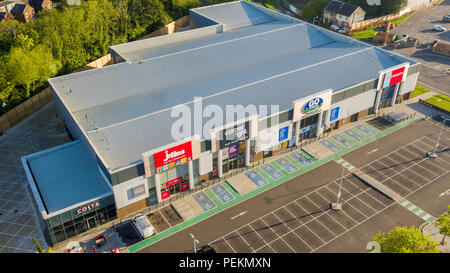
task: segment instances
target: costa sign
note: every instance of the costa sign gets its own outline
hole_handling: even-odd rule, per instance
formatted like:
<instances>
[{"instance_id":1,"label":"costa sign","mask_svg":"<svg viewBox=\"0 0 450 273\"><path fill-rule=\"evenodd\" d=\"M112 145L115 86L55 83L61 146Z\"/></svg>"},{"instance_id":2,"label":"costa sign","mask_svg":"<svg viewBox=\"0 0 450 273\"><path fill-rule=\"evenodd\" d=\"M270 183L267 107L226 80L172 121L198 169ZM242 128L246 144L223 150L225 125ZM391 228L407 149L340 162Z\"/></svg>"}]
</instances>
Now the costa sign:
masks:
<instances>
[{"instance_id":1,"label":"costa sign","mask_svg":"<svg viewBox=\"0 0 450 273\"><path fill-rule=\"evenodd\" d=\"M304 105L303 109L303 113L307 115L313 113L317 111L322 107L323 103L323 99L319 97L317 97L310 100Z\"/></svg>"},{"instance_id":2,"label":"costa sign","mask_svg":"<svg viewBox=\"0 0 450 273\"><path fill-rule=\"evenodd\" d=\"M77 213L80 214L90 210L94 208L96 208L100 206L99 202L97 201L95 202L94 202L84 206L77 209Z\"/></svg>"},{"instance_id":3,"label":"costa sign","mask_svg":"<svg viewBox=\"0 0 450 273\"><path fill-rule=\"evenodd\" d=\"M158 152L154 154L155 167L158 172L165 171L169 169L174 168L175 166L184 164L192 160L192 147L191 140L187 142L162 151Z\"/></svg>"}]
</instances>

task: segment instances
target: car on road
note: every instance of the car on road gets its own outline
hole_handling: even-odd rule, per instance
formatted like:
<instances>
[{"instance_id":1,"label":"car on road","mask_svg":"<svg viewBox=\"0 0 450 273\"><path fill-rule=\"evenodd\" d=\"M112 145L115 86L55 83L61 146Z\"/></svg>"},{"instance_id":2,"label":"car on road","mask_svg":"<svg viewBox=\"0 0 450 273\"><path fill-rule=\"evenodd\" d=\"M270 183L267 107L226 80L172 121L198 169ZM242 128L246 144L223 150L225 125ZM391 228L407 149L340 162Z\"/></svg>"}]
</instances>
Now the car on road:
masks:
<instances>
[{"instance_id":1,"label":"car on road","mask_svg":"<svg viewBox=\"0 0 450 273\"><path fill-rule=\"evenodd\" d=\"M408 34L402 34L400 38L400 40L405 41L407 41L408 37L409 38Z\"/></svg>"},{"instance_id":2,"label":"car on road","mask_svg":"<svg viewBox=\"0 0 450 273\"><path fill-rule=\"evenodd\" d=\"M447 31L447 29L439 25L434 25L433 28L433 30L442 32Z\"/></svg>"},{"instance_id":3,"label":"car on road","mask_svg":"<svg viewBox=\"0 0 450 273\"><path fill-rule=\"evenodd\" d=\"M137 231L144 239L149 237L153 235L155 233L153 227L146 216L140 214L134 217L133 217L132 221L133 225Z\"/></svg>"},{"instance_id":4,"label":"car on road","mask_svg":"<svg viewBox=\"0 0 450 273\"><path fill-rule=\"evenodd\" d=\"M450 22L450 15L445 15L444 17L443 15L442 21L446 22Z\"/></svg>"}]
</instances>

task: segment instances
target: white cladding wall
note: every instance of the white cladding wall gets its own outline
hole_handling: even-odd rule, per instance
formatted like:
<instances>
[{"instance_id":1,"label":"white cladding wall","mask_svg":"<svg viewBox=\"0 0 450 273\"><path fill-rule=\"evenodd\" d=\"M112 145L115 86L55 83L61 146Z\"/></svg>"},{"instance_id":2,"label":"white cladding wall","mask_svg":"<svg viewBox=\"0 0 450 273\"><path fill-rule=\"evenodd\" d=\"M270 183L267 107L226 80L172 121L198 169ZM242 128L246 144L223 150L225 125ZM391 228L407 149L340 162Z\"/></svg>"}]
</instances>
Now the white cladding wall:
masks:
<instances>
[{"instance_id":1,"label":"white cladding wall","mask_svg":"<svg viewBox=\"0 0 450 273\"><path fill-rule=\"evenodd\" d=\"M292 135L292 123L293 122L289 121L269 128L259 131L258 135L256 138L256 152L264 151L268 151L272 148L280 143L279 138L279 130L284 127L288 126L289 127L288 134L287 138L281 142L286 141L290 139Z\"/></svg>"},{"instance_id":2,"label":"white cladding wall","mask_svg":"<svg viewBox=\"0 0 450 273\"><path fill-rule=\"evenodd\" d=\"M416 85L419 74L420 73L415 73L415 74L408 76L402 84L401 89L399 92L399 95L402 95L409 92L414 90Z\"/></svg>"},{"instance_id":3,"label":"white cladding wall","mask_svg":"<svg viewBox=\"0 0 450 273\"><path fill-rule=\"evenodd\" d=\"M199 175L203 175L208 173L212 171L213 169L213 155L211 151L203 153L199 159Z\"/></svg>"},{"instance_id":4,"label":"white cladding wall","mask_svg":"<svg viewBox=\"0 0 450 273\"><path fill-rule=\"evenodd\" d=\"M363 110L373 107L375 100L376 94L376 90L375 89L368 91L350 98L331 105L330 109L333 109L337 107L340 107L338 116L337 120L350 116ZM329 120L325 122L329 124Z\"/></svg>"},{"instance_id":5,"label":"white cladding wall","mask_svg":"<svg viewBox=\"0 0 450 273\"><path fill-rule=\"evenodd\" d=\"M144 175L139 177L135 178L123 183L121 183L113 187L114 196L117 209L124 207L149 197L149 192L147 179ZM143 194L137 197L133 197L133 188L141 185L144 185L145 189Z\"/></svg>"}]
</instances>

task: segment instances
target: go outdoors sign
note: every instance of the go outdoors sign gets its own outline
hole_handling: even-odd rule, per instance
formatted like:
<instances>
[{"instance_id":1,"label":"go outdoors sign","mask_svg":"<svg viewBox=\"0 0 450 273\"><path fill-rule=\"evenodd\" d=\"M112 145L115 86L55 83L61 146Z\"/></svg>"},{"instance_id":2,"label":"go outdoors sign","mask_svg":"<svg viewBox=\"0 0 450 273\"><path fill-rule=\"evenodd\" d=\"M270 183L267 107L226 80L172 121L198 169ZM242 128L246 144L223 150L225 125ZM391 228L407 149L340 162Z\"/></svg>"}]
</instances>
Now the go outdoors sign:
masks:
<instances>
[{"instance_id":1,"label":"go outdoors sign","mask_svg":"<svg viewBox=\"0 0 450 273\"><path fill-rule=\"evenodd\" d=\"M317 97L310 100L304 105L303 109L302 109L304 114L307 115L314 113L321 109L321 108L323 104L323 99L319 97Z\"/></svg>"}]
</instances>

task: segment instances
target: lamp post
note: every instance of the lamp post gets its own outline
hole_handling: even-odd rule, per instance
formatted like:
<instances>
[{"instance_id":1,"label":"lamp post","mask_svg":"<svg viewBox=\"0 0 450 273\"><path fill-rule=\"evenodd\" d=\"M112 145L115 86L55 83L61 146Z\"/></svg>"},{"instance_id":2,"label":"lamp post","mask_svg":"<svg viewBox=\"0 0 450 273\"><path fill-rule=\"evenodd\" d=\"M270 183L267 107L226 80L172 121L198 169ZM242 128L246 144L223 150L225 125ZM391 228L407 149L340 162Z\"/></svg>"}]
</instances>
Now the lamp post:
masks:
<instances>
[{"instance_id":1,"label":"lamp post","mask_svg":"<svg viewBox=\"0 0 450 273\"><path fill-rule=\"evenodd\" d=\"M189 236L193 241L194 249L194 253L196 253L196 245L199 244L199 241L195 239L194 235L193 234L189 234Z\"/></svg>"},{"instance_id":2,"label":"lamp post","mask_svg":"<svg viewBox=\"0 0 450 273\"><path fill-rule=\"evenodd\" d=\"M339 200L341 193L342 184L345 168L344 166L343 166L341 178L339 187L339 191L337 197L336 203L332 203L331 205L331 209L340 211L341 209L342 211L342 206L343 205L339 204Z\"/></svg>"},{"instance_id":3,"label":"lamp post","mask_svg":"<svg viewBox=\"0 0 450 273\"><path fill-rule=\"evenodd\" d=\"M436 153L437 147L438 147L440 138L444 127L445 123L448 119L444 118L446 117L440 116L444 119L443 120L439 135L438 134L438 138L433 152L429 152L428 151L427 156L431 158L436 158L438 157Z\"/></svg>"}]
</instances>

